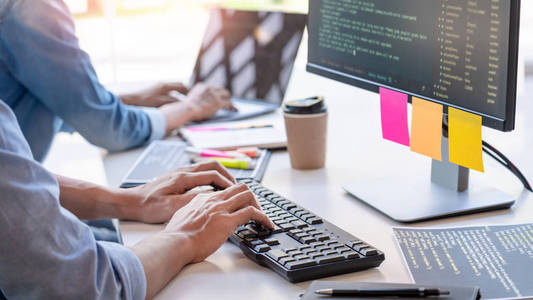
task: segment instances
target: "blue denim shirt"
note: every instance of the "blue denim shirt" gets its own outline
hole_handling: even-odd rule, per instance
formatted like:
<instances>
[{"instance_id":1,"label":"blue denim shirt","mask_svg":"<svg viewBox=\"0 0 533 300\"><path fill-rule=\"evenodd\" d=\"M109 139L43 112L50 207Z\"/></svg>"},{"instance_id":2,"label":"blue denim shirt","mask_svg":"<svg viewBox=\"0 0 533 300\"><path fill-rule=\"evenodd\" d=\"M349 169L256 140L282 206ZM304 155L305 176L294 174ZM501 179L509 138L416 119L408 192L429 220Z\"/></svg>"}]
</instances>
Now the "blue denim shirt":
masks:
<instances>
[{"instance_id":1,"label":"blue denim shirt","mask_svg":"<svg viewBox=\"0 0 533 300\"><path fill-rule=\"evenodd\" d=\"M29 144L35 159L42 160L46 154L55 135L62 127L64 122L94 144L112 151L122 150L141 145L152 140L162 138L165 133L165 119L157 109L143 109L125 105L113 94L104 88L99 82L88 55L80 49L75 33L75 29L71 14L62 0L0 0L0 98L11 107Z\"/></svg>"},{"instance_id":2,"label":"blue denim shirt","mask_svg":"<svg viewBox=\"0 0 533 300\"><path fill-rule=\"evenodd\" d=\"M146 280L141 262L130 250L118 244L96 241L89 227L60 205L58 184L55 178L33 159L30 149L24 138L13 113L5 103L0 100L0 293L0 300L3 293L7 299L144 299L146 291ZM43 0L30 0L37 3Z\"/></svg>"}]
</instances>

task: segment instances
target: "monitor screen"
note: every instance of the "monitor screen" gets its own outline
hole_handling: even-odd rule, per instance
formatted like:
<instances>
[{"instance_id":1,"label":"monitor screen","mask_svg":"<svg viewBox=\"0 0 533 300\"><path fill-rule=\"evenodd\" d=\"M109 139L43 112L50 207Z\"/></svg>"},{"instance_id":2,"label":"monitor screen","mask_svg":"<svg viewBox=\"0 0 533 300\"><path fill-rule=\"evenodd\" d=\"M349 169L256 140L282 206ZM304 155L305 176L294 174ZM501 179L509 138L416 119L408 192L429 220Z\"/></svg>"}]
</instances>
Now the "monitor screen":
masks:
<instances>
[{"instance_id":1,"label":"monitor screen","mask_svg":"<svg viewBox=\"0 0 533 300\"><path fill-rule=\"evenodd\" d=\"M289 83L290 77L307 21L307 16L302 14L260 11L247 11L218 8L211 9L210 18L199 53L191 80L193 84L201 81L211 85L226 87L237 98L260 100L275 103L281 103L283 99Z\"/></svg>"},{"instance_id":2,"label":"monitor screen","mask_svg":"<svg viewBox=\"0 0 533 300\"><path fill-rule=\"evenodd\" d=\"M308 70L331 78L375 91L381 86L442 104L446 107L451 106L483 116L484 125L503 130L512 130L514 126L518 29L519 1L507 0L466 1L460 0L310 0L309 17L309 55Z\"/></svg>"}]
</instances>

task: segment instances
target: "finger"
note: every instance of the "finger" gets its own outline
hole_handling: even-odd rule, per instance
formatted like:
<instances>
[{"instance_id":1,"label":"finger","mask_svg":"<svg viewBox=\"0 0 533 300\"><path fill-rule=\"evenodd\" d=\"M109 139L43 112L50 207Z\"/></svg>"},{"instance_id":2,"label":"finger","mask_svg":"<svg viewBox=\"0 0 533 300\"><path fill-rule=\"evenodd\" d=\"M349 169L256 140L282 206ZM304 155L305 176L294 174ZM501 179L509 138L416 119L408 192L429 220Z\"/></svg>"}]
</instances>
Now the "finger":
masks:
<instances>
[{"instance_id":1,"label":"finger","mask_svg":"<svg viewBox=\"0 0 533 300\"><path fill-rule=\"evenodd\" d=\"M228 213L233 213L241 209L251 206L261 210L261 209L254 195L251 191L247 190L236 195L232 197L228 200L220 203L218 209L221 207Z\"/></svg>"},{"instance_id":2,"label":"finger","mask_svg":"<svg viewBox=\"0 0 533 300\"><path fill-rule=\"evenodd\" d=\"M180 207L182 207L186 205L191 202L194 198L200 194L208 193L206 192L188 192L186 193L181 195L177 195L170 197L170 200L174 203Z\"/></svg>"},{"instance_id":3,"label":"finger","mask_svg":"<svg viewBox=\"0 0 533 300\"><path fill-rule=\"evenodd\" d=\"M229 215L230 220L232 221L235 228L252 220L256 221L260 223L264 226L270 229L274 229L274 224L270 220L265 214L256 208L251 206L248 206L237 211Z\"/></svg>"},{"instance_id":4,"label":"finger","mask_svg":"<svg viewBox=\"0 0 533 300\"><path fill-rule=\"evenodd\" d=\"M218 172L223 176L225 177L233 183L237 183L236 182L235 178L231 175L229 171L217 161L210 161L202 163L201 163L194 165L193 165L191 169L196 171L206 171L213 170Z\"/></svg>"},{"instance_id":5,"label":"finger","mask_svg":"<svg viewBox=\"0 0 533 300\"><path fill-rule=\"evenodd\" d=\"M172 91L177 91L183 94L188 94L190 90L184 84L175 82L177 83L165 83L162 88L162 90L164 93L168 93Z\"/></svg>"},{"instance_id":6,"label":"finger","mask_svg":"<svg viewBox=\"0 0 533 300\"><path fill-rule=\"evenodd\" d=\"M232 186L224 190L219 192L220 197L215 197L218 199L229 199L238 194L249 190L248 186L242 183L240 183Z\"/></svg>"},{"instance_id":7,"label":"finger","mask_svg":"<svg viewBox=\"0 0 533 300\"><path fill-rule=\"evenodd\" d=\"M224 88L216 88L215 87L214 92L219 98L226 100L229 100L231 97L231 93L227 90Z\"/></svg>"},{"instance_id":8,"label":"finger","mask_svg":"<svg viewBox=\"0 0 533 300\"><path fill-rule=\"evenodd\" d=\"M234 184L225 177L216 171L201 171L203 172L185 173L187 174L183 177L178 176L176 180L175 184L181 187L186 190L189 190L196 187L201 186L210 185L218 189L224 190L230 187Z\"/></svg>"}]
</instances>

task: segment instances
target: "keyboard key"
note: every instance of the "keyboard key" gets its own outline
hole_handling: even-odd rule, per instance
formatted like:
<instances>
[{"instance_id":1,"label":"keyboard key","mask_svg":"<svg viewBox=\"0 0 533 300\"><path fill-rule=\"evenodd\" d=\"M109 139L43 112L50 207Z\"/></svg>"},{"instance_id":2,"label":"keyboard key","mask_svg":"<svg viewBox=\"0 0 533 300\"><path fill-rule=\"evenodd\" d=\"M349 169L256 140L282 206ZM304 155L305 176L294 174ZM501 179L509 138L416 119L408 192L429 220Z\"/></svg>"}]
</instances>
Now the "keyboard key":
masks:
<instances>
[{"instance_id":1,"label":"keyboard key","mask_svg":"<svg viewBox=\"0 0 533 300\"><path fill-rule=\"evenodd\" d=\"M302 243L309 244L316 241L316 239L312 237L307 237L303 238L300 240Z\"/></svg>"},{"instance_id":2,"label":"keyboard key","mask_svg":"<svg viewBox=\"0 0 533 300\"><path fill-rule=\"evenodd\" d=\"M314 248L325 246L325 244L321 242L313 242L315 243L311 243L310 246Z\"/></svg>"},{"instance_id":3,"label":"keyboard key","mask_svg":"<svg viewBox=\"0 0 533 300\"><path fill-rule=\"evenodd\" d=\"M276 261L278 261L282 258L288 257L288 254L278 249L274 249L267 252L267 255Z\"/></svg>"},{"instance_id":4,"label":"keyboard key","mask_svg":"<svg viewBox=\"0 0 533 300\"><path fill-rule=\"evenodd\" d=\"M297 228L303 228L307 227L307 224L304 222L300 220L296 220L291 223Z\"/></svg>"},{"instance_id":5,"label":"keyboard key","mask_svg":"<svg viewBox=\"0 0 533 300\"><path fill-rule=\"evenodd\" d=\"M284 224L279 224L277 225L285 231L287 231L295 228L294 227L292 224L288 223L282 223Z\"/></svg>"},{"instance_id":6,"label":"keyboard key","mask_svg":"<svg viewBox=\"0 0 533 300\"><path fill-rule=\"evenodd\" d=\"M326 245L335 245L340 243L336 240L329 240L331 241L328 241L327 240Z\"/></svg>"},{"instance_id":7,"label":"keyboard key","mask_svg":"<svg viewBox=\"0 0 533 300\"><path fill-rule=\"evenodd\" d=\"M297 206L291 209L289 209L289 212L293 214L295 214L296 213L305 210L302 208Z\"/></svg>"},{"instance_id":8,"label":"keyboard key","mask_svg":"<svg viewBox=\"0 0 533 300\"><path fill-rule=\"evenodd\" d=\"M297 259L290 257L287 257L280 259L279 263L283 265L286 265L288 263L297 261L295 260Z\"/></svg>"},{"instance_id":9,"label":"keyboard key","mask_svg":"<svg viewBox=\"0 0 533 300\"><path fill-rule=\"evenodd\" d=\"M353 251L353 250L347 247L343 246L342 247L337 249L337 250L340 254L344 254L342 253Z\"/></svg>"},{"instance_id":10,"label":"keyboard key","mask_svg":"<svg viewBox=\"0 0 533 300\"><path fill-rule=\"evenodd\" d=\"M285 267L290 270L307 267L316 265L316 263L314 260L310 259L306 259L304 260L300 260L286 264Z\"/></svg>"},{"instance_id":11,"label":"keyboard key","mask_svg":"<svg viewBox=\"0 0 533 300\"><path fill-rule=\"evenodd\" d=\"M339 253L338 252L334 250L329 250L322 252L322 253L327 256L331 255L335 255Z\"/></svg>"},{"instance_id":12,"label":"keyboard key","mask_svg":"<svg viewBox=\"0 0 533 300\"><path fill-rule=\"evenodd\" d=\"M360 256L357 252L353 251L344 253L343 254L346 259L352 259L359 258Z\"/></svg>"},{"instance_id":13,"label":"keyboard key","mask_svg":"<svg viewBox=\"0 0 533 300\"><path fill-rule=\"evenodd\" d=\"M308 254L311 258L316 260L317 258L324 257L324 254L320 253L311 253L313 254Z\"/></svg>"},{"instance_id":14,"label":"keyboard key","mask_svg":"<svg viewBox=\"0 0 533 300\"><path fill-rule=\"evenodd\" d=\"M322 252L332 250L329 246L318 246L320 247L315 247L316 250Z\"/></svg>"},{"instance_id":15,"label":"keyboard key","mask_svg":"<svg viewBox=\"0 0 533 300\"><path fill-rule=\"evenodd\" d=\"M319 264L329 263L343 260L345 259L343 255L335 254L336 255L331 255L317 258L316 261Z\"/></svg>"},{"instance_id":16,"label":"keyboard key","mask_svg":"<svg viewBox=\"0 0 533 300\"><path fill-rule=\"evenodd\" d=\"M316 217L306 219L306 221L308 224L315 225L323 223L323 220L322 219L315 216Z\"/></svg>"},{"instance_id":17,"label":"keyboard key","mask_svg":"<svg viewBox=\"0 0 533 300\"><path fill-rule=\"evenodd\" d=\"M290 254L292 252L299 251L295 248L287 248L283 249L284 252L288 254Z\"/></svg>"},{"instance_id":18,"label":"keyboard key","mask_svg":"<svg viewBox=\"0 0 533 300\"><path fill-rule=\"evenodd\" d=\"M309 255L319 253L316 249L309 249L302 251L305 253L303 254Z\"/></svg>"},{"instance_id":19,"label":"keyboard key","mask_svg":"<svg viewBox=\"0 0 533 300\"><path fill-rule=\"evenodd\" d=\"M295 259L300 260L310 259L311 258L307 255L302 253L303 254L293 256Z\"/></svg>"},{"instance_id":20,"label":"keyboard key","mask_svg":"<svg viewBox=\"0 0 533 300\"><path fill-rule=\"evenodd\" d=\"M355 248L353 247L360 244L363 244L363 242L359 240L354 240L356 241L351 241L345 244L349 247L351 248Z\"/></svg>"},{"instance_id":21,"label":"keyboard key","mask_svg":"<svg viewBox=\"0 0 533 300\"><path fill-rule=\"evenodd\" d=\"M323 235L319 235L316 237L318 241L324 241L329 240L329 236Z\"/></svg>"},{"instance_id":22,"label":"keyboard key","mask_svg":"<svg viewBox=\"0 0 533 300\"><path fill-rule=\"evenodd\" d=\"M286 210L288 210L292 208L295 208L297 205L293 203L286 203L280 206L282 207L282 208Z\"/></svg>"},{"instance_id":23,"label":"keyboard key","mask_svg":"<svg viewBox=\"0 0 533 300\"><path fill-rule=\"evenodd\" d=\"M309 215L311 214L307 211L305 210L301 210L303 211L300 211L294 214L297 217L302 218L304 216Z\"/></svg>"},{"instance_id":24,"label":"keyboard key","mask_svg":"<svg viewBox=\"0 0 533 300\"><path fill-rule=\"evenodd\" d=\"M275 224L273 231L272 229L272 234L274 234L278 233L283 232L283 229L276 225Z\"/></svg>"},{"instance_id":25,"label":"keyboard key","mask_svg":"<svg viewBox=\"0 0 533 300\"><path fill-rule=\"evenodd\" d=\"M308 237L310 236L306 233L302 233L304 232L296 234L293 236L298 239L302 239L303 238Z\"/></svg>"},{"instance_id":26,"label":"keyboard key","mask_svg":"<svg viewBox=\"0 0 533 300\"><path fill-rule=\"evenodd\" d=\"M259 245L264 244L264 242L260 240L253 240L247 243L247 244L251 246L253 248Z\"/></svg>"},{"instance_id":27,"label":"keyboard key","mask_svg":"<svg viewBox=\"0 0 533 300\"><path fill-rule=\"evenodd\" d=\"M254 237L257 235L252 232L248 230L244 230L240 232L239 231L238 236L244 239L252 237Z\"/></svg>"},{"instance_id":28,"label":"keyboard key","mask_svg":"<svg viewBox=\"0 0 533 300\"><path fill-rule=\"evenodd\" d=\"M278 245L280 244L279 240L272 238L268 238L270 239L265 239L264 241L267 245L271 246Z\"/></svg>"},{"instance_id":29,"label":"keyboard key","mask_svg":"<svg viewBox=\"0 0 533 300\"><path fill-rule=\"evenodd\" d=\"M311 246L307 245L304 245L298 248L300 249L298 250L303 251L309 249L311 249Z\"/></svg>"},{"instance_id":30,"label":"keyboard key","mask_svg":"<svg viewBox=\"0 0 533 300\"><path fill-rule=\"evenodd\" d=\"M359 252L364 249L370 247L370 246L364 243L361 244L357 245L356 245L352 248L355 250Z\"/></svg>"},{"instance_id":31,"label":"keyboard key","mask_svg":"<svg viewBox=\"0 0 533 300\"><path fill-rule=\"evenodd\" d=\"M303 233L304 232L300 229L293 229L289 231L289 235L290 234L294 235L299 233Z\"/></svg>"},{"instance_id":32,"label":"keyboard key","mask_svg":"<svg viewBox=\"0 0 533 300\"><path fill-rule=\"evenodd\" d=\"M373 256L378 254L377 250L371 247L367 247L369 248L365 248L360 251L359 252L364 255L367 256Z\"/></svg>"},{"instance_id":33,"label":"keyboard key","mask_svg":"<svg viewBox=\"0 0 533 300\"><path fill-rule=\"evenodd\" d=\"M260 196L265 197L273 194L274 193L268 190L263 190L265 191L262 191L258 193Z\"/></svg>"},{"instance_id":34,"label":"keyboard key","mask_svg":"<svg viewBox=\"0 0 533 300\"><path fill-rule=\"evenodd\" d=\"M292 216L285 219L285 220L292 223L299 220L298 218Z\"/></svg>"},{"instance_id":35,"label":"keyboard key","mask_svg":"<svg viewBox=\"0 0 533 300\"><path fill-rule=\"evenodd\" d=\"M262 244L257 246L253 249L256 251L260 253L266 252L272 249L271 248L271 247L265 244Z\"/></svg>"}]
</instances>

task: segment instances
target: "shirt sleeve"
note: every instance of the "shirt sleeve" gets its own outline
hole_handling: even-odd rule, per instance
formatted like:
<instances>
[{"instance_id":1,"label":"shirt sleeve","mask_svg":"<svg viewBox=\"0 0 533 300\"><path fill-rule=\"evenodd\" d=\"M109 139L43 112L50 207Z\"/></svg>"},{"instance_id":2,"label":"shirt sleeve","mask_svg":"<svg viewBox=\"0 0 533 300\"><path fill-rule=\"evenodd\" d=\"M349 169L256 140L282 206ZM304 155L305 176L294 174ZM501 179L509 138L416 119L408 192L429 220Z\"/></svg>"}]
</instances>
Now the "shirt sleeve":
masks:
<instances>
[{"instance_id":1,"label":"shirt sleeve","mask_svg":"<svg viewBox=\"0 0 533 300\"><path fill-rule=\"evenodd\" d=\"M124 105L117 96L110 92L99 82L88 55L80 49L75 33L75 27L70 12L62 0L42 0L38 1L22 0L14 2L2 21L1 30L7 30L8 34L0 34L0 41L8 56L6 60L7 67L11 74L51 111L59 117L93 144L114 151L118 151L141 145L149 141L162 137L159 131L165 126L162 114L148 113L141 108ZM154 129L154 125L160 126Z\"/></svg>"},{"instance_id":2,"label":"shirt sleeve","mask_svg":"<svg viewBox=\"0 0 533 300\"><path fill-rule=\"evenodd\" d=\"M144 299L146 291L146 282L143 268L138 258L128 249L118 244L95 241L92 233L89 228L59 204L59 187L54 177L32 159L31 153L13 114L1 100L0 103L0 191L2 195L0 201L0 290L9 299Z\"/></svg>"}]
</instances>

